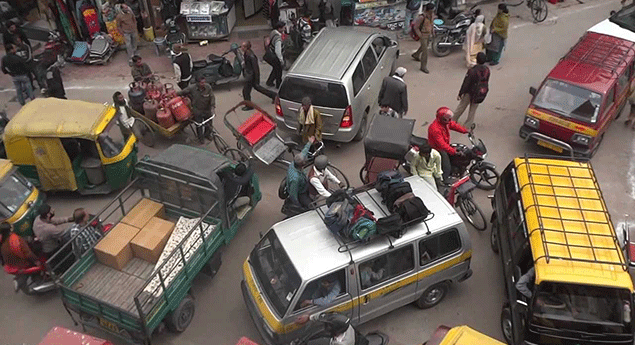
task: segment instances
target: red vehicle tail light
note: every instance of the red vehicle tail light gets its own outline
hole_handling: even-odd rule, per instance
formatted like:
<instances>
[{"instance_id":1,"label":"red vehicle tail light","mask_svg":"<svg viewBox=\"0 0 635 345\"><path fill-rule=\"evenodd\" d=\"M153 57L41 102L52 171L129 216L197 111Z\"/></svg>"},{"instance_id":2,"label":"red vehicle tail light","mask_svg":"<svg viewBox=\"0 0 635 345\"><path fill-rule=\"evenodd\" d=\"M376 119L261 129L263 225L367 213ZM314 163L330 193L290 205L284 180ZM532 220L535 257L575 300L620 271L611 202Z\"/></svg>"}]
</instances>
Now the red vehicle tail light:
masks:
<instances>
[{"instance_id":1,"label":"red vehicle tail light","mask_svg":"<svg viewBox=\"0 0 635 345\"><path fill-rule=\"evenodd\" d=\"M275 101L274 100L276 115L279 117L283 118L284 116L280 103L280 101L279 97L276 96Z\"/></svg>"},{"instance_id":2,"label":"red vehicle tail light","mask_svg":"<svg viewBox=\"0 0 635 345\"><path fill-rule=\"evenodd\" d=\"M347 106L344 112L340 125L341 128L348 128L353 126L352 108L349 104L349 106Z\"/></svg>"}]
</instances>

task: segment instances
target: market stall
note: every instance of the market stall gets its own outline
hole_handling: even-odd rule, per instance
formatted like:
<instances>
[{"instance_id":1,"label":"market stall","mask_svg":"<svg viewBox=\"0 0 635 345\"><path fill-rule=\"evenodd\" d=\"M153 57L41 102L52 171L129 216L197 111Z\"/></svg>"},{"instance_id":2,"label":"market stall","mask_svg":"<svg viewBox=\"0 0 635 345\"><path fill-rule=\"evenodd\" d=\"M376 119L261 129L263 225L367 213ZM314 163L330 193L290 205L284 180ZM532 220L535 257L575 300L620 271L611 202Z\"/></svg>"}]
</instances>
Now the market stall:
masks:
<instances>
[{"instance_id":1,"label":"market stall","mask_svg":"<svg viewBox=\"0 0 635 345\"><path fill-rule=\"evenodd\" d=\"M183 1L181 4L180 13L186 18L188 39L196 40L217 39L226 38L231 32L236 22L236 7L233 1Z\"/></svg>"},{"instance_id":2,"label":"market stall","mask_svg":"<svg viewBox=\"0 0 635 345\"><path fill-rule=\"evenodd\" d=\"M375 1L355 2L353 18L354 25L376 27L389 30L399 30L403 29L403 23L405 18L406 4L405 0L394 1L384 0Z\"/></svg>"}]
</instances>

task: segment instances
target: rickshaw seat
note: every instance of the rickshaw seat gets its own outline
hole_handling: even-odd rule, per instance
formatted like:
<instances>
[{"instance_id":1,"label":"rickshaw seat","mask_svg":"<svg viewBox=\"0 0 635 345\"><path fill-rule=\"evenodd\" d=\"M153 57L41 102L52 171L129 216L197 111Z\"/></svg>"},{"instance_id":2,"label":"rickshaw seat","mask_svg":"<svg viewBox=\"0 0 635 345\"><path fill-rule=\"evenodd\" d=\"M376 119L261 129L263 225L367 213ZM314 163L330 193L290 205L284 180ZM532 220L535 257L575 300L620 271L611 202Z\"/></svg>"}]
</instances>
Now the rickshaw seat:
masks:
<instances>
[{"instance_id":1,"label":"rickshaw seat","mask_svg":"<svg viewBox=\"0 0 635 345\"><path fill-rule=\"evenodd\" d=\"M274 130L276 126L274 122L267 116L259 112L255 112L250 118L238 127L238 131L241 133L251 146L255 145L257 143L267 135Z\"/></svg>"}]
</instances>

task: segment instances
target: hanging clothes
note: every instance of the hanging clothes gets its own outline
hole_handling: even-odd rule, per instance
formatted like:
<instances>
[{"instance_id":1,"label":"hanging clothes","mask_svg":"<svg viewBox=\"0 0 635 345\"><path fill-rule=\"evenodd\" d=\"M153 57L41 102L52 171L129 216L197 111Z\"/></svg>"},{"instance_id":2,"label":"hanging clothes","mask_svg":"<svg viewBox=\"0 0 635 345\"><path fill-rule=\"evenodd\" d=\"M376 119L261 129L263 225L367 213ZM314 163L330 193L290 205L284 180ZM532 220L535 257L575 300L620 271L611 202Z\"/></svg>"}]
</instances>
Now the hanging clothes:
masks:
<instances>
[{"instance_id":1,"label":"hanging clothes","mask_svg":"<svg viewBox=\"0 0 635 345\"><path fill-rule=\"evenodd\" d=\"M97 12L96 8L92 4L84 3L80 8L81 13L86 27L89 35L92 38L97 33L101 31L100 28Z\"/></svg>"},{"instance_id":2,"label":"hanging clothes","mask_svg":"<svg viewBox=\"0 0 635 345\"><path fill-rule=\"evenodd\" d=\"M72 23L72 18L66 7L66 6L62 0L55 0L55 4L57 11L57 18L59 18L59 24L61 27L57 27L63 31L68 41L72 44L77 40L78 34L75 27L73 21Z\"/></svg>"}]
</instances>

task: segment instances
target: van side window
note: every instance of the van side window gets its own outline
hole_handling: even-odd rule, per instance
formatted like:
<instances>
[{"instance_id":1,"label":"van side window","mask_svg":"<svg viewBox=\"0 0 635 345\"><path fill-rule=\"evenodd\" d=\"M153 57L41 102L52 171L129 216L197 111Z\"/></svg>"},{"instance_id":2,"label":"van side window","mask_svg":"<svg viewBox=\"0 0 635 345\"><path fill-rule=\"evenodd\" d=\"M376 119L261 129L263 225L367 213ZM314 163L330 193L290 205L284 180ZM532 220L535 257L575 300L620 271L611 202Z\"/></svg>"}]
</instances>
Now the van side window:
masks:
<instances>
[{"instance_id":1,"label":"van side window","mask_svg":"<svg viewBox=\"0 0 635 345\"><path fill-rule=\"evenodd\" d=\"M407 246L394 250L377 258L369 260L359 265L359 271L360 281L362 289L366 289L401 275L414 269L414 249L412 245Z\"/></svg>"},{"instance_id":2,"label":"van side window","mask_svg":"<svg viewBox=\"0 0 635 345\"><path fill-rule=\"evenodd\" d=\"M374 70L377 64L377 60L371 48L369 47L366 51L362 60L363 67L364 69L366 79L370 77L370 76Z\"/></svg>"},{"instance_id":3,"label":"van side window","mask_svg":"<svg viewBox=\"0 0 635 345\"><path fill-rule=\"evenodd\" d=\"M385 41L383 37L378 37L373 40L372 45L373 48L378 59L381 59L382 55L384 52L386 48L385 43Z\"/></svg>"},{"instance_id":4,"label":"van side window","mask_svg":"<svg viewBox=\"0 0 635 345\"><path fill-rule=\"evenodd\" d=\"M608 110L609 110L611 106L614 102L615 94L615 87L613 87L607 92L606 99L606 104L605 109Z\"/></svg>"},{"instance_id":5,"label":"van side window","mask_svg":"<svg viewBox=\"0 0 635 345\"><path fill-rule=\"evenodd\" d=\"M522 210L520 199L515 202L510 204L508 208L507 220L507 228L509 231L509 236L513 246L513 252L517 252L523 249L527 241L527 231L524 222L523 216L524 210Z\"/></svg>"},{"instance_id":6,"label":"van side window","mask_svg":"<svg viewBox=\"0 0 635 345\"><path fill-rule=\"evenodd\" d=\"M347 293L345 270L340 270L316 279L307 284L306 287L296 305L294 311L313 306L323 307L330 306L332 302L341 296Z\"/></svg>"},{"instance_id":7,"label":"van side window","mask_svg":"<svg viewBox=\"0 0 635 345\"><path fill-rule=\"evenodd\" d=\"M451 253L458 251L461 247L460 235L456 229L451 229L451 230L435 236L421 240L419 243L420 266L424 266L436 260L444 257Z\"/></svg>"},{"instance_id":8,"label":"van side window","mask_svg":"<svg viewBox=\"0 0 635 345\"><path fill-rule=\"evenodd\" d=\"M619 76L618 80L617 89L617 94L620 95L626 90L628 91L629 85L629 81L628 70L626 70Z\"/></svg>"},{"instance_id":9,"label":"van side window","mask_svg":"<svg viewBox=\"0 0 635 345\"><path fill-rule=\"evenodd\" d=\"M354 72L352 77L353 89L355 95L357 95L362 88L366 79L364 75L364 71L362 66L362 62L360 62L356 68Z\"/></svg>"}]
</instances>

